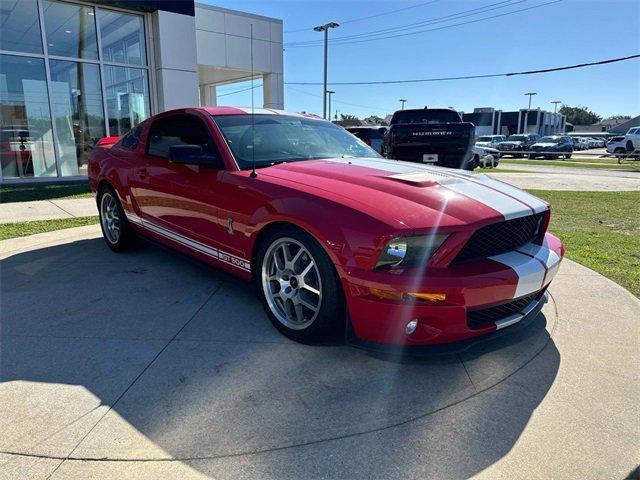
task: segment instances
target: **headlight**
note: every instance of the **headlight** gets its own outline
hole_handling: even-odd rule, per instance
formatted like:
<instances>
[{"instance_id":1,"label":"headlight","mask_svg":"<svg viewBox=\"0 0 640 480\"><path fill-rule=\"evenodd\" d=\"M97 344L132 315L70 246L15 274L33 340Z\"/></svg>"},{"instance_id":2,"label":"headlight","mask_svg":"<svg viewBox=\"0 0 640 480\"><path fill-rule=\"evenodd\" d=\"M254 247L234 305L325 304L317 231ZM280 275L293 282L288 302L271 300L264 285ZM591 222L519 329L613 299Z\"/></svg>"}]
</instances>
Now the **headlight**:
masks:
<instances>
[{"instance_id":1,"label":"headlight","mask_svg":"<svg viewBox=\"0 0 640 480\"><path fill-rule=\"evenodd\" d=\"M433 235L425 235L405 237L398 237L391 240L384 248L376 264L376 268L381 267L385 267L389 268L425 265L430 258L446 239L448 235L435 234Z\"/></svg>"}]
</instances>

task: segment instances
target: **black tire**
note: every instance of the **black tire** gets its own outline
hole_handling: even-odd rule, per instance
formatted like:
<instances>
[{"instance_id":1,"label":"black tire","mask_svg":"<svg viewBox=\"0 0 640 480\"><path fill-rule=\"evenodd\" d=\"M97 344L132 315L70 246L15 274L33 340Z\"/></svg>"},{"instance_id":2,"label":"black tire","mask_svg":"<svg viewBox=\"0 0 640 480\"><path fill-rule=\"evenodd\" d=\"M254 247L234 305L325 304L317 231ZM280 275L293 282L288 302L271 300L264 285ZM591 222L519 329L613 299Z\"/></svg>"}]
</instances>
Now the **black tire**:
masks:
<instances>
[{"instance_id":1,"label":"black tire","mask_svg":"<svg viewBox=\"0 0 640 480\"><path fill-rule=\"evenodd\" d=\"M283 335L297 342L308 344L316 344L344 338L346 326L346 309L342 287L332 262L326 252L311 235L293 226L287 226L270 232L261 240L256 255L256 262L254 268L254 279L258 296L271 322ZM273 290L274 283L278 285L277 281L262 281L269 274L270 258L281 244L292 240L302 245L310 255L305 259L304 253L299 261L313 261L317 269L312 274L319 274L319 282L312 287L321 292L317 313L307 310L309 324L292 328L277 317L283 313L273 298L273 292L267 300L267 288ZM307 276L303 281L297 280L295 287L290 279L289 289L293 288L299 290L301 296L305 287L299 286L307 282ZM294 276L299 279L301 271L296 271L294 264ZM291 307L297 313L296 308L286 302L288 311ZM297 270L303 270L306 264L302 263ZM291 322L296 321L291 314ZM275 304L270 307L270 301ZM279 292L282 287L277 287Z\"/></svg>"},{"instance_id":2,"label":"black tire","mask_svg":"<svg viewBox=\"0 0 640 480\"><path fill-rule=\"evenodd\" d=\"M99 221L105 242L110 249L116 252L123 252L132 249L137 243L137 238L127 219L119 199L113 188L106 185L100 188L97 197L97 203L99 215ZM119 232L116 239L109 231L106 224L103 204L112 199L115 203L115 213L117 217Z\"/></svg>"},{"instance_id":3,"label":"black tire","mask_svg":"<svg viewBox=\"0 0 640 480\"><path fill-rule=\"evenodd\" d=\"M565 159L570 159L572 155L570 154L566 154L565 157Z\"/></svg>"}]
</instances>

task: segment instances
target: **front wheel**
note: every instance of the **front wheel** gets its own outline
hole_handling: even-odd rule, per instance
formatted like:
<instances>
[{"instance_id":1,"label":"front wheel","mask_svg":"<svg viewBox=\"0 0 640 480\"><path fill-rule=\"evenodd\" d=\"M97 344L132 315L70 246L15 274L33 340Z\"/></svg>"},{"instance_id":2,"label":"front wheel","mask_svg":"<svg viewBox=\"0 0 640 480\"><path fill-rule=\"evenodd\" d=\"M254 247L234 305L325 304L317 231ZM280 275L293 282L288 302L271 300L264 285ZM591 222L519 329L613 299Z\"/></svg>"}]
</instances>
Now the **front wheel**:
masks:
<instances>
[{"instance_id":1,"label":"front wheel","mask_svg":"<svg viewBox=\"0 0 640 480\"><path fill-rule=\"evenodd\" d=\"M329 257L315 239L305 232L294 227L285 227L269 234L261 243L258 250L255 277L258 294L271 321L276 328L287 337L298 342L314 344L337 338L340 334L344 334L346 322L344 301L340 283Z\"/></svg>"}]
</instances>

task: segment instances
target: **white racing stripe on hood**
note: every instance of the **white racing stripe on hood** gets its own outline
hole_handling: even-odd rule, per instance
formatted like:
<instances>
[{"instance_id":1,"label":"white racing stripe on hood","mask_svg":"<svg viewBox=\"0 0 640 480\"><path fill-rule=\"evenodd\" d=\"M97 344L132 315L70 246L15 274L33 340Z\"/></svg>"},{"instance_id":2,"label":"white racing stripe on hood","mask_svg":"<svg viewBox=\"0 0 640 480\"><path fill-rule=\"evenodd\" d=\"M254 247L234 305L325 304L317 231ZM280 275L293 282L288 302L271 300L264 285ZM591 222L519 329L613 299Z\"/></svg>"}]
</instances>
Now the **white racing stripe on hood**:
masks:
<instances>
[{"instance_id":1,"label":"white racing stripe on hood","mask_svg":"<svg viewBox=\"0 0 640 480\"><path fill-rule=\"evenodd\" d=\"M513 197L524 203L533 209L535 213L539 213L545 211L548 207L546 203L531 194L511 185L494 179L482 174L480 175L476 175L471 178L475 181Z\"/></svg>"},{"instance_id":2,"label":"white racing stripe on hood","mask_svg":"<svg viewBox=\"0 0 640 480\"><path fill-rule=\"evenodd\" d=\"M417 181L434 181L446 188L477 201L501 213L507 220L533 214L532 210L537 212L546 210L546 204L523 191L504 183L495 181L485 175L478 175L467 172L446 169L439 167L425 166L415 163L373 158L369 159L361 158L339 158L329 160L336 163L350 164L375 169L387 172L393 177L401 179L405 178ZM424 178L421 179L420 173L424 174Z\"/></svg>"},{"instance_id":3,"label":"white racing stripe on hood","mask_svg":"<svg viewBox=\"0 0 640 480\"><path fill-rule=\"evenodd\" d=\"M497 211L503 215L506 221L512 219L532 214L532 210L525 204L507 195L473 182L462 179L452 179L439 182L444 187L457 193L464 195L489 207Z\"/></svg>"}]
</instances>

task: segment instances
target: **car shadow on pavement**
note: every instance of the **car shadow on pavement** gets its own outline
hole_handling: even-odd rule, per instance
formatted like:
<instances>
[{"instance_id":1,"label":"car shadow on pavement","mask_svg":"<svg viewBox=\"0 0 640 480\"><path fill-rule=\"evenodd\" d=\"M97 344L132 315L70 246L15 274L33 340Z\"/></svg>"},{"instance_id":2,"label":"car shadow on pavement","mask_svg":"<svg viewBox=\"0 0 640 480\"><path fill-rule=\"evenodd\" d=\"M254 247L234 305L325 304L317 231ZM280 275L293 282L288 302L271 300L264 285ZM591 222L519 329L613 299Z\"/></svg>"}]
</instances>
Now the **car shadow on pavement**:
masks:
<instances>
[{"instance_id":1,"label":"car shadow on pavement","mask_svg":"<svg viewBox=\"0 0 640 480\"><path fill-rule=\"evenodd\" d=\"M0 452L25 453L59 458L177 460L208 476L231 478L316 478L468 477L489 467L509 452L555 380L561 358L550 334L555 326L554 305L549 305L526 329L454 356L433 359L392 361L346 346L306 346L289 341L272 328L250 286L214 269L151 245L121 256L110 252L99 238L17 254L2 261L0 293L0 399L4 407L0 410Z\"/></svg>"}]
</instances>

